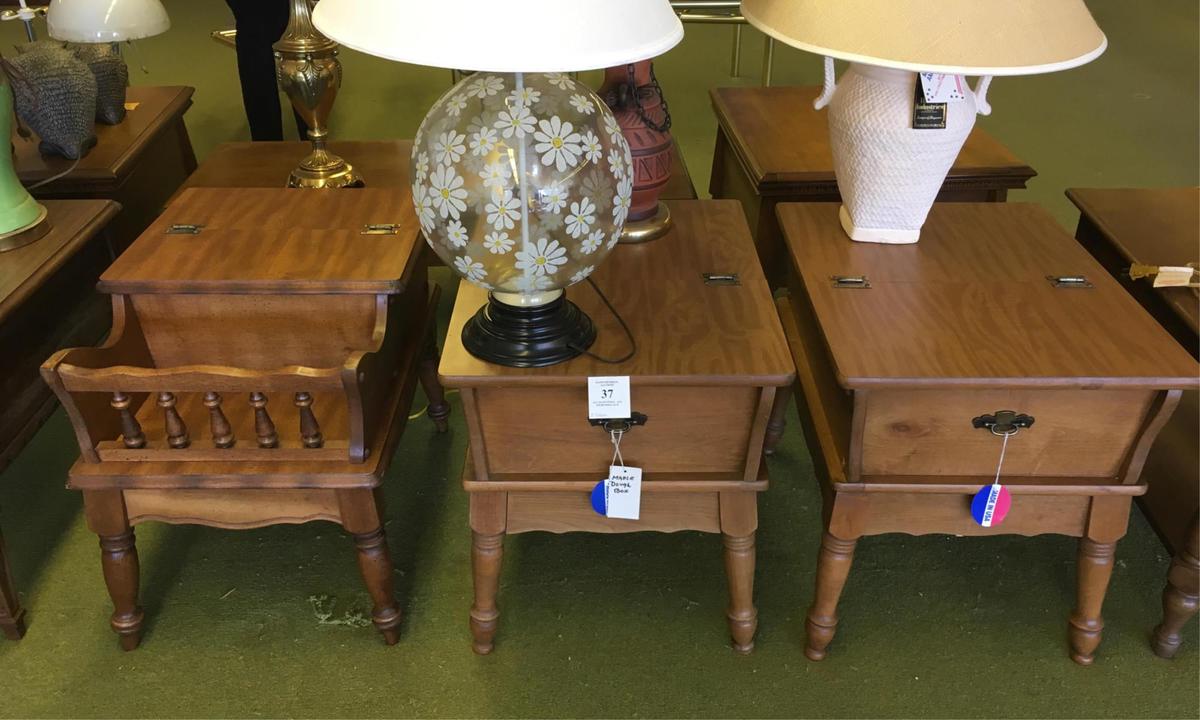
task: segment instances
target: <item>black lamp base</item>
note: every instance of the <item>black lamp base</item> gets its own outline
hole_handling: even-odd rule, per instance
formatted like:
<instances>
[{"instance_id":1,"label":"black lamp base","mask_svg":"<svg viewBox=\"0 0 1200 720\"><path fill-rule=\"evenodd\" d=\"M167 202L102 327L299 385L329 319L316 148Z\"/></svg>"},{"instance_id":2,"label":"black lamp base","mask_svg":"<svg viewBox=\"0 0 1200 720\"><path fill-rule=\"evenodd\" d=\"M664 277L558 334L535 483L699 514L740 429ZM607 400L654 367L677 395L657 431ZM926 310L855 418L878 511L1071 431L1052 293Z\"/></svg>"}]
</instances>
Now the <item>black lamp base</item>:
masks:
<instances>
[{"instance_id":1,"label":"black lamp base","mask_svg":"<svg viewBox=\"0 0 1200 720\"><path fill-rule=\"evenodd\" d=\"M462 332L463 345L474 356L488 362L510 367L545 367L572 359L591 346L596 336L596 330L590 318L573 303L567 301L564 295L545 305L529 307L510 306L489 295L489 303L480 309L465 325Z\"/></svg>"}]
</instances>

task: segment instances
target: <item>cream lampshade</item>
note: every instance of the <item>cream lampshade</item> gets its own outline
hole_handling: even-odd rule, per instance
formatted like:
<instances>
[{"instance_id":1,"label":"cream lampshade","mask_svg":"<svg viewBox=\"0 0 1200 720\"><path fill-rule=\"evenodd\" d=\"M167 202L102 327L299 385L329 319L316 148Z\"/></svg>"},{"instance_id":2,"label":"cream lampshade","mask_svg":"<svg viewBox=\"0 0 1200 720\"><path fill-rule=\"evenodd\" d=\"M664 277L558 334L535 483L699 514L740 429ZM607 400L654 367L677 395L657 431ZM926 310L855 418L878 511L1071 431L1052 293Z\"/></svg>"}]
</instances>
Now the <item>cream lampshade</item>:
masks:
<instances>
[{"instance_id":1,"label":"cream lampshade","mask_svg":"<svg viewBox=\"0 0 1200 720\"><path fill-rule=\"evenodd\" d=\"M52 0L47 13L47 23L50 36L57 40L80 43L106 43L140 39L161 34L170 28L170 21L165 9L159 0Z\"/></svg>"},{"instance_id":2,"label":"cream lampshade","mask_svg":"<svg viewBox=\"0 0 1200 720\"><path fill-rule=\"evenodd\" d=\"M1104 51L1108 42L1081 0L811 0L742 0L742 12L750 23L782 42L826 57L825 92L815 101L818 108L828 104L831 147L842 201L841 224L853 240L890 243L915 243L930 207L979 113L990 114L985 92L992 76L1032 74L1064 70L1090 62ZM963 90L942 107L915 99L922 72L950 75L949 82ZM851 62L839 85L834 82L833 57ZM973 92L959 76L982 76ZM917 123L916 114L933 112Z\"/></svg>"},{"instance_id":3,"label":"cream lampshade","mask_svg":"<svg viewBox=\"0 0 1200 720\"><path fill-rule=\"evenodd\" d=\"M633 183L630 148L610 110L591 90L574 82L566 72L628 64L664 53L680 41L684 29L667 0L513 0L485 5L477 0L320 0L312 21L324 35L347 47L396 61L477 71L449 90L430 110L414 138L412 181L414 203L425 237L437 254L464 279L490 290L489 302L463 329L464 346L479 358L509 366L534 367L561 362L586 351L596 336L591 320L564 296L566 288L587 278L617 243L629 212Z\"/></svg>"}]
</instances>

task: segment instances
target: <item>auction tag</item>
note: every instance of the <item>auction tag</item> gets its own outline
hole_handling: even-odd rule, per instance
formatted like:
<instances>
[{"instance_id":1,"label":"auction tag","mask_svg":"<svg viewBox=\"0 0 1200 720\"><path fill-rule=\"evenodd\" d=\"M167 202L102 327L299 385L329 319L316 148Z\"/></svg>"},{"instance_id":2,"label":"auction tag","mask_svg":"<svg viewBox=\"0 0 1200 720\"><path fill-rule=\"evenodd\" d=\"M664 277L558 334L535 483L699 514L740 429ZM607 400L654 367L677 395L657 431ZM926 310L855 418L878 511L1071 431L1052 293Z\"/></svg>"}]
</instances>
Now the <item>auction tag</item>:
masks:
<instances>
[{"instance_id":1,"label":"auction tag","mask_svg":"<svg viewBox=\"0 0 1200 720\"><path fill-rule=\"evenodd\" d=\"M588 377L588 386L589 419L623 419L632 417L630 395L630 381L628 376L607 376L605 377Z\"/></svg>"},{"instance_id":2,"label":"auction tag","mask_svg":"<svg viewBox=\"0 0 1200 720\"><path fill-rule=\"evenodd\" d=\"M979 525L986 528L1001 524L1011 508L1011 496L1007 488L997 483L993 483L980 489L973 499L971 505L971 512L973 517Z\"/></svg>"},{"instance_id":3,"label":"auction tag","mask_svg":"<svg viewBox=\"0 0 1200 720\"><path fill-rule=\"evenodd\" d=\"M939 103L958 102L965 98L962 76L927 72L921 72L919 76L925 101L929 103Z\"/></svg>"},{"instance_id":4,"label":"auction tag","mask_svg":"<svg viewBox=\"0 0 1200 720\"><path fill-rule=\"evenodd\" d=\"M1196 271L1192 267L1186 266L1160 266L1153 282L1153 287L1157 288L1162 287L1186 287L1191 283L1193 275Z\"/></svg>"},{"instance_id":5,"label":"auction tag","mask_svg":"<svg viewBox=\"0 0 1200 720\"><path fill-rule=\"evenodd\" d=\"M914 83L914 95L912 125L912 129L945 129L947 117L947 103L932 103L927 101L920 83Z\"/></svg>"},{"instance_id":6,"label":"auction tag","mask_svg":"<svg viewBox=\"0 0 1200 720\"><path fill-rule=\"evenodd\" d=\"M609 477L604 481L605 507L605 515L610 518L629 519L635 520L639 519L642 470L635 467L614 465L610 467Z\"/></svg>"}]
</instances>

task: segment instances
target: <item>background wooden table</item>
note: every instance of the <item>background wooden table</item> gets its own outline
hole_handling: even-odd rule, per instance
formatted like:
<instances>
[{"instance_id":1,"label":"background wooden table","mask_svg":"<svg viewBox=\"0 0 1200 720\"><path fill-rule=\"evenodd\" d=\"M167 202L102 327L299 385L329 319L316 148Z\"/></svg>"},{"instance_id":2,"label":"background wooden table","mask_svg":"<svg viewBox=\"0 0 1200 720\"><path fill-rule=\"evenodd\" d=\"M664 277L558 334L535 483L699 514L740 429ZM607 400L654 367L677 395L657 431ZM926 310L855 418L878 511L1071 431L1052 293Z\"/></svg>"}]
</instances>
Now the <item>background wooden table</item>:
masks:
<instances>
[{"instance_id":1,"label":"background wooden table","mask_svg":"<svg viewBox=\"0 0 1200 720\"><path fill-rule=\"evenodd\" d=\"M215 149L185 183L185 187L284 187L291 171L310 150L309 143L294 141L278 142L243 142L223 143ZM329 143L330 150L349 161L362 175L367 187L410 187L409 172L412 140L336 140ZM673 174L662 195L663 199L695 199L697 195L677 144L673 148Z\"/></svg>"},{"instance_id":2,"label":"background wooden table","mask_svg":"<svg viewBox=\"0 0 1200 720\"><path fill-rule=\"evenodd\" d=\"M773 286L783 283L787 260L774 209L779 202L840 202L831 153L826 112L813 109L812 102L821 92L820 86L796 87L738 87L716 88L709 91L718 126L710 188L713 198L730 198L742 201L760 255ZM941 201L1004 202L1010 189L1021 189L1037 173L977 125L964 145L937 198Z\"/></svg>"},{"instance_id":3,"label":"background wooden table","mask_svg":"<svg viewBox=\"0 0 1200 720\"><path fill-rule=\"evenodd\" d=\"M119 202L122 210L109 226L118 253L130 244L161 212L167 201L196 167L196 159L183 117L192 103L193 88L180 86L133 86L128 89L126 119L118 125L96 125L97 144L67 175L31 191L38 199L107 199ZM22 138L14 134L15 166L23 184L30 186L69 169L73 162L57 156L43 156L38 149L38 137Z\"/></svg>"},{"instance_id":4,"label":"background wooden table","mask_svg":"<svg viewBox=\"0 0 1200 720\"><path fill-rule=\"evenodd\" d=\"M1075 237L1148 312L1196 357L1200 355L1200 298L1192 288L1153 288L1151 279L1131 280L1128 273L1131 262L1150 265L1180 265L1200 259L1200 188L1144 189L1071 189L1065 194L1082 212ZM1175 557L1164 602L1166 621L1155 634L1154 651L1165 657L1173 656L1182 642L1180 631L1200 601L1200 527L1197 520L1200 503L1200 458L1196 449L1200 430L1200 399L1196 391L1186 392L1175 415L1161 433L1146 462L1144 475L1151 485L1148 493L1139 500L1149 520Z\"/></svg>"},{"instance_id":5,"label":"background wooden table","mask_svg":"<svg viewBox=\"0 0 1200 720\"><path fill-rule=\"evenodd\" d=\"M111 315L108 300L95 292L96 279L111 260L110 238L105 228L119 212L118 204L103 200L45 200L51 230L37 242L0 255L0 472L6 467L56 407L52 392L40 378L38 370L44 358L59 347L96 342L108 328ZM24 629L0 538L0 628L10 637L18 637Z\"/></svg>"}]
</instances>

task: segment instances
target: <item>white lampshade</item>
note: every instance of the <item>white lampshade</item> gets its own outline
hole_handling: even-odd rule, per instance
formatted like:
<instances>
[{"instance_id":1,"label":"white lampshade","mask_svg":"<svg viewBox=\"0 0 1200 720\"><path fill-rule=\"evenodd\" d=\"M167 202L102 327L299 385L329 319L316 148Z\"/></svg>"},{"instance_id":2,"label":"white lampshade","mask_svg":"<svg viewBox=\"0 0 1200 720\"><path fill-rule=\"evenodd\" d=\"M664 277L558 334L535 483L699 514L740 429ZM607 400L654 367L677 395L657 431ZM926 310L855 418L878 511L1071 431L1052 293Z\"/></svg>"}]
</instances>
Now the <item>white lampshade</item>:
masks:
<instances>
[{"instance_id":1,"label":"white lampshade","mask_svg":"<svg viewBox=\"0 0 1200 720\"><path fill-rule=\"evenodd\" d=\"M969 75L1018 75L1051 72L1083 65L1102 54L1108 42L1082 0L742 0L742 12L751 24L778 40L803 50L848 61L906 70Z\"/></svg>"},{"instance_id":2,"label":"white lampshade","mask_svg":"<svg viewBox=\"0 0 1200 720\"><path fill-rule=\"evenodd\" d=\"M343 45L365 53L397 61L437 67L500 72L565 72L611 67L661 55L683 39L683 27L667 0L443 0L321 0L313 13L314 24L325 35Z\"/></svg>"},{"instance_id":3,"label":"white lampshade","mask_svg":"<svg viewBox=\"0 0 1200 720\"><path fill-rule=\"evenodd\" d=\"M47 13L48 33L56 40L80 43L107 43L139 39L161 34L170 28L170 20L160 0L52 0Z\"/></svg>"}]
</instances>

